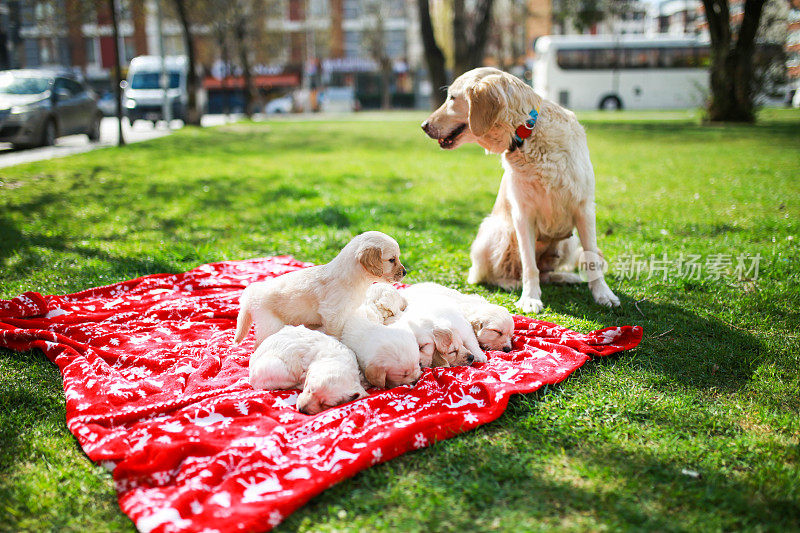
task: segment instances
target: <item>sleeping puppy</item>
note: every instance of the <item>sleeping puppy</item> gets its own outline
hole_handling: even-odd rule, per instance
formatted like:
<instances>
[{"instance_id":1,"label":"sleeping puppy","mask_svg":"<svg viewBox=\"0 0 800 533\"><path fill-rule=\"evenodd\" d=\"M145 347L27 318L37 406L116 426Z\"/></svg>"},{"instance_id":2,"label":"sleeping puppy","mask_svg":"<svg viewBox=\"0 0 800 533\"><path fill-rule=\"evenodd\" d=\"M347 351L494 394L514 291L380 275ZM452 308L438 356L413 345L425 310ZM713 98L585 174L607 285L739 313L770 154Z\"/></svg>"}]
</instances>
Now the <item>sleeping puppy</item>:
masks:
<instances>
[{"instance_id":1,"label":"sleeping puppy","mask_svg":"<svg viewBox=\"0 0 800 533\"><path fill-rule=\"evenodd\" d=\"M363 306L368 318L377 323L387 325L395 322L407 307L407 301L393 285L386 283L375 283L368 288Z\"/></svg>"},{"instance_id":2,"label":"sleeping puppy","mask_svg":"<svg viewBox=\"0 0 800 533\"><path fill-rule=\"evenodd\" d=\"M620 302L605 282L603 274L604 263L597 246L595 211L595 180L584 130L573 113L539 96L519 78L493 68L478 68L460 75L449 88L447 101L422 124L422 129L444 149L454 149L464 143L478 143L489 152L500 154L504 172L492 213L482 222L471 249L472 265L467 279L470 284L486 283L510 290L523 287L516 306L525 312L539 312L542 308L540 281L579 282L581 276L551 275L545 268L557 271L561 265L560 249L563 241L571 238L576 228L582 247L580 263L595 301L603 306L618 306ZM564 256L563 261L573 260Z\"/></svg>"},{"instance_id":3,"label":"sleeping puppy","mask_svg":"<svg viewBox=\"0 0 800 533\"><path fill-rule=\"evenodd\" d=\"M409 302L405 312L389 327L408 330L413 333L419 346L421 366L426 367L470 365L474 362L486 362L486 356L480 348L471 326L461 314L456 306L444 299L443 298L418 298Z\"/></svg>"},{"instance_id":4,"label":"sleeping puppy","mask_svg":"<svg viewBox=\"0 0 800 533\"><path fill-rule=\"evenodd\" d=\"M297 400L297 409L306 414L315 414L326 409L368 396L361 383L359 370L355 354L339 341L318 331L311 330L303 326L284 326L281 330L271 336L262 343L251 357L249 364L250 385L256 389L290 389L302 386L302 391Z\"/></svg>"},{"instance_id":5,"label":"sleeping puppy","mask_svg":"<svg viewBox=\"0 0 800 533\"><path fill-rule=\"evenodd\" d=\"M374 281L399 281L407 274L400 260L400 250L396 240L378 231L368 231L353 238L330 263L291 272L266 281L253 283L245 288L240 298L240 308L234 342L239 344L248 333L251 325L255 321L255 347L259 346L264 339L280 330L285 325L305 325L311 327L321 327L324 332L337 338L341 336L345 317L363 303L366 291Z\"/></svg>"},{"instance_id":6,"label":"sleeping puppy","mask_svg":"<svg viewBox=\"0 0 800 533\"><path fill-rule=\"evenodd\" d=\"M403 385L415 385L421 374L420 357L416 339L410 331L389 327L369 320L365 308L361 307L347 317L341 339L343 343L355 352L358 363L367 381L375 387L388 388Z\"/></svg>"},{"instance_id":7,"label":"sleeping puppy","mask_svg":"<svg viewBox=\"0 0 800 533\"><path fill-rule=\"evenodd\" d=\"M512 338L515 327L513 318L510 312L503 307L489 302L481 296L476 294L464 294L456 290L434 283L427 282L415 284L403 289L403 293L409 301L414 301L432 294L449 299L458 306L462 314L472 327L481 349L488 350L502 350L508 353L512 348Z\"/></svg>"}]
</instances>

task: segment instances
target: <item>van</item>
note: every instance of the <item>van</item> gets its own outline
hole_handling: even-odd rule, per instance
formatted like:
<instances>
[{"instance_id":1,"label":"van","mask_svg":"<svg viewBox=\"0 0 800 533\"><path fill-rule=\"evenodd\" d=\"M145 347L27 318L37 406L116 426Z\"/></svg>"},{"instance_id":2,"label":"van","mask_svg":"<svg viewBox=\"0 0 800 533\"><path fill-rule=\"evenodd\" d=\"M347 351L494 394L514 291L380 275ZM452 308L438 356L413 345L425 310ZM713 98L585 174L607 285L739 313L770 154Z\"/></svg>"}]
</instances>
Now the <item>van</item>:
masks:
<instances>
[{"instance_id":1,"label":"van","mask_svg":"<svg viewBox=\"0 0 800 533\"><path fill-rule=\"evenodd\" d=\"M164 91L161 87L160 80L162 69L162 60L160 56L138 56L131 60L124 92L126 113L131 123L137 120L147 120L155 123L164 119L162 109L164 98ZM164 61L168 79L167 98L168 102L171 107L171 118L185 121L188 97L187 84L188 62L186 56L165 56Z\"/></svg>"}]
</instances>

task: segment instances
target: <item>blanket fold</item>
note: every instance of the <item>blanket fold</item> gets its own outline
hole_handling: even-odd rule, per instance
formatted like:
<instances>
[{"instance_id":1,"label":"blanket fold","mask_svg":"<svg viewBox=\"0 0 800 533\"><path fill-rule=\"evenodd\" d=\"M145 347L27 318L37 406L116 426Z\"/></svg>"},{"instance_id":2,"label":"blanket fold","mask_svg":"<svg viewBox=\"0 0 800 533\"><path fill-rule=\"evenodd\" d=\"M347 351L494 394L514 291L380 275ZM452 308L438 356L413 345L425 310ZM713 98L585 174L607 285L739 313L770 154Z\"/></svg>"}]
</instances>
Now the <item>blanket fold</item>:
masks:
<instances>
[{"instance_id":1,"label":"blanket fold","mask_svg":"<svg viewBox=\"0 0 800 533\"><path fill-rule=\"evenodd\" d=\"M309 417L293 408L299 391L255 391L248 383L248 361L254 345L252 333L240 347L232 343L240 292L247 284L311 265L286 256L203 265L183 274L158 274L67 295L44 296L32 291L0 303L0 346L19 351L38 348L61 369L66 400L67 425L89 457L112 470L121 507L141 531L266 531L326 488L366 468L494 420L504 412L510 395L560 382L592 356L605 356L635 347L643 336L639 326L610 327L584 334L550 323L516 315L512 352L489 352L489 362L471 367L427 369L416 386L372 391L369 397Z\"/></svg>"}]
</instances>

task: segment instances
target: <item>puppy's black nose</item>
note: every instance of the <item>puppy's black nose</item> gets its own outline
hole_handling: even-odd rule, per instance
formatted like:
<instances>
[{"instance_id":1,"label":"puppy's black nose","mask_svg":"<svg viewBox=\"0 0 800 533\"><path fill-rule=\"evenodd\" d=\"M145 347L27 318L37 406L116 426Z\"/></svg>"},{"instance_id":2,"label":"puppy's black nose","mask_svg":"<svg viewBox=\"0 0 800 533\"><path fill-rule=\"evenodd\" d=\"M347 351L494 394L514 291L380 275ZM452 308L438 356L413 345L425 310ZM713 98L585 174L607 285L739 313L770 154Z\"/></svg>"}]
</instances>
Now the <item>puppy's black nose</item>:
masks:
<instances>
[{"instance_id":1,"label":"puppy's black nose","mask_svg":"<svg viewBox=\"0 0 800 533\"><path fill-rule=\"evenodd\" d=\"M511 351L512 349L511 347L505 346L504 348L503 346L503 351L507 353Z\"/></svg>"},{"instance_id":2,"label":"puppy's black nose","mask_svg":"<svg viewBox=\"0 0 800 533\"><path fill-rule=\"evenodd\" d=\"M421 128L427 133L429 132L430 123L426 120L421 124Z\"/></svg>"},{"instance_id":3,"label":"puppy's black nose","mask_svg":"<svg viewBox=\"0 0 800 533\"><path fill-rule=\"evenodd\" d=\"M467 357L467 364L470 365L474 362L475 358L475 356L474 355L470 353Z\"/></svg>"},{"instance_id":4,"label":"puppy's black nose","mask_svg":"<svg viewBox=\"0 0 800 533\"><path fill-rule=\"evenodd\" d=\"M403 277L404 276L406 276L408 272L404 267L402 270Z\"/></svg>"},{"instance_id":5,"label":"puppy's black nose","mask_svg":"<svg viewBox=\"0 0 800 533\"><path fill-rule=\"evenodd\" d=\"M302 406L304 407L298 407L298 411L302 413L307 415L309 414L307 410L307 406Z\"/></svg>"}]
</instances>

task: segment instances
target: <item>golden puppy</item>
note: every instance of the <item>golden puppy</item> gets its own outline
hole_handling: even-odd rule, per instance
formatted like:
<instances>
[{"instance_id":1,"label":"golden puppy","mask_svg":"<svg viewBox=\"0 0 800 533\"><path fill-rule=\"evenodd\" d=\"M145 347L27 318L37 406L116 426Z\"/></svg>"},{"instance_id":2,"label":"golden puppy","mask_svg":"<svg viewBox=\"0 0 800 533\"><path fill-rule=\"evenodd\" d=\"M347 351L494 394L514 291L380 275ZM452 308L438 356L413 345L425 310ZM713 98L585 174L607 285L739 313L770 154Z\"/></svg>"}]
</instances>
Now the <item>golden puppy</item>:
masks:
<instances>
[{"instance_id":1,"label":"golden puppy","mask_svg":"<svg viewBox=\"0 0 800 533\"><path fill-rule=\"evenodd\" d=\"M421 374L420 359L418 347L415 337L408 331L379 324L368 318L365 308L361 307L348 317L344 327L342 342L355 352L358 363L367 381L375 387L388 388L403 385L415 385Z\"/></svg>"},{"instance_id":2,"label":"golden puppy","mask_svg":"<svg viewBox=\"0 0 800 533\"><path fill-rule=\"evenodd\" d=\"M465 294L453 289L435 283L427 282L411 285L403 290L403 294L409 301L423 300L433 295L448 299L458 306L459 310L472 327L481 349L488 350L502 350L508 353L512 348L512 339L515 327L511 313L503 307L489 302L481 296L476 294Z\"/></svg>"},{"instance_id":3,"label":"golden puppy","mask_svg":"<svg viewBox=\"0 0 800 533\"><path fill-rule=\"evenodd\" d=\"M396 321L407 307L407 301L393 285L386 283L375 283L368 288L363 306L367 318L377 323L387 325Z\"/></svg>"},{"instance_id":4,"label":"golden puppy","mask_svg":"<svg viewBox=\"0 0 800 533\"><path fill-rule=\"evenodd\" d=\"M426 367L470 365L474 362L486 362L486 356L479 346L474 333L469 324L455 306L441 298L418 298L409 301L406 309L390 327L410 331L416 339L419 349L421 366Z\"/></svg>"},{"instance_id":5,"label":"golden puppy","mask_svg":"<svg viewBox=\"0 0 800 533\"><path fill-rule=\"evenodd\" d=\"M337 338L341 336L345 318L363 303L367 289L376 281L400 281L407 273L400 261L400 250L396 240L378 231L369 231L361 234L352 239L330 263L291 272L266 281L253 283L245 288L240 298L240 308L234 342L240 343L248 333L251 325L255 321L255 347L259 346L264 339L278 331L285 325L303 325L322 328L324 332Z\"/></svg>"},{"instance_id":6,"label":"golden puppy","mask_svg":"<svg viewBox=\"0 0 800 533\"><path fill-rule=\"evenodd\" d=\"M256 389L290 389L302 387L302 391L297 400L297 409L306 414L315 414L326 409L368 396L361 383L359 370L355 354L339 341L319 331L310 330L303 326L284 326L280 331L272 335L262 343L251 357L249 363L250 385Z\"/></svg>"},{"instance_id":7,"label":"golden puppy","mask_svg":"<svg viewBox=\"0 0 800 533\"><path fill-rule=\"evenodd\" d=\"M580 262L595 301L604 306L619 306L619 301L603 278L603 261L597 246L594 197L595 181L584 130L573 113L539 96L526 84L514 76L493 68L478 68L462 74L449 88L447 101L422 124L422 129L444 149L454 149L464 143L478 143L489 152L500 154L504 172L492 213L482 223L471 249L472 264L468 278L469 283L487 283L511 290L522 286L521 295L515 306L526 312L539 312L542 308L540 274L544 281L578 282L580 276L552 275L540 269L539 265L557 270L560 265L557 256L563 240L570 238L576 228L583 249Z\"/></svg>"}]
</instances>

